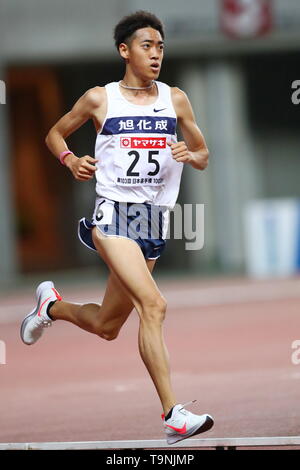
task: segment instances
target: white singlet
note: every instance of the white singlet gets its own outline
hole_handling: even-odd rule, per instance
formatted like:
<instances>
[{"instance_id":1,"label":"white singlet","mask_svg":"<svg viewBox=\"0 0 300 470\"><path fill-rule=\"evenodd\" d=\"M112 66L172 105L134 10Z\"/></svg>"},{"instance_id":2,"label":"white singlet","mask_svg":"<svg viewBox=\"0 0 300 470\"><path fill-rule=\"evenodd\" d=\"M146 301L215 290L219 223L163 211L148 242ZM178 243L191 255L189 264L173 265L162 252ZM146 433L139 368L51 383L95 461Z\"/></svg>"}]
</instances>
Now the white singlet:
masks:
<instances>
[{"instance_id":1,"label":"white singlet","mask_svg":"<svg viewBox=\"0 0 300 470\"><path fill-rule=\"evenodd\" d=\"M107 95L107 113L102 127L97 136L95 147L95 158L98 159L96 175L96 192L98 196L105 197L117 201L137 203L145 202L156 205L166 206L172 209L176 202L179 190L183 164L174 160L167 142L177 142L176 128L177 118L172 102L170 86L155 80L158 91L157 101L150 105L139 105L129 102L121 93L118 82L109 83L105 87Z\"/></svg>"}]
</instances>

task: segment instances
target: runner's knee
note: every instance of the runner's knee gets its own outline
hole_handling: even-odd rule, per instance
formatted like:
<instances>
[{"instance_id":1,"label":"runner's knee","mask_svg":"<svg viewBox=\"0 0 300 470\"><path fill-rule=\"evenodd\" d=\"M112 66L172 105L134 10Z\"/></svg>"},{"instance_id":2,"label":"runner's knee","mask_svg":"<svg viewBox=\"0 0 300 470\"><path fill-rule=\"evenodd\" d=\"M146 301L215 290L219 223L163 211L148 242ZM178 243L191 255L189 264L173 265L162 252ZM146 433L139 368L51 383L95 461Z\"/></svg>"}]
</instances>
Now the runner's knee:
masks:
<instances>
[{"instance_id":1,"label":"runner's knee","mask_svg":"<svg viewBox=\"0 0 300 470\"><path fill-rule=\"evenodd\" d=\"M112 340L116 339L119 333L119 331L114 330L110 330L112 331L102 332L98 335L103 339L104 339L108 341L112 341Z\"/></svg>"},{"instance_id":2,"label":"runner's knee","mask_svg":"<svg viewBox=\"0 0 300 470\"><path fill-rule=\"evenodd\" d=\"M142 320L149 321L152 323L159 323L161 324L164 320L166 312L167 307L167 303L165 299L162 295L157 295L152 298L143 301L142 305L142 309L141 316Z\"/></svg>"},{"instance_id":3,"label":"runner's knee","mask_svg":"<svg viewBox=\"0 0 300 470\"><path fill-rule=\"evenodd\" d=\"M106 341L111 341L117 338L117 337L119 333L120 329L118 329L100 326L102 327L98 328L97 329L96 334L103 339L108 340Z\"/></svg>"},{"instance_id":4,"label":"runner's knee","mask_svg":"<svg viewBox=\"0 0 300 470\"><path fill-rule=\"evenodd\" d=\"M110 341L116 339L118 335L121 328L121 326L116 324L113 325L112 322L104 322L101 320L101 316L97 319L94 324L94 333L100 337L108 341Z\"/></svg>"}]
</instances>

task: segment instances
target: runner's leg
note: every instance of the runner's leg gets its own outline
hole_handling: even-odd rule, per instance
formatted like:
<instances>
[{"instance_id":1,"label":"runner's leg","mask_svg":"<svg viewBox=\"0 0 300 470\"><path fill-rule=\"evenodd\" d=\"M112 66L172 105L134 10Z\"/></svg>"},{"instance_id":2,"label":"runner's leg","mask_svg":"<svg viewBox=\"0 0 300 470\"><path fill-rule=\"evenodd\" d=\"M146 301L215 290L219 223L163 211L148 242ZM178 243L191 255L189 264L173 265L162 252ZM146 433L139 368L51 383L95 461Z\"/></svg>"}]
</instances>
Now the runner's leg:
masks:
<instances>
[{"instance_id":1,"label":"runner's leg","mask_svg":"<svg viewBox=\"0 0 300 470\"><path fill-rule=\"evenodd\" d=\"M109 340L115 339L118 333L134 307L132 303L117 276L111 271L109 276L105 293L101 305L94 303L83 304L81 305L63 301L57 302L50 308L50 315L55 320L63 320L71 322L79 327L92 333L97 334L103 338ZM150 272L152 273L156 260L147 260L147 265Z\"/></svg>"},{"instance_id":2,"label":"runner's leg","mask_svg":"<svg viewBox=\"0 0 300 470\"><path fill-rule=\"evenodd\" d=\"M136 309L140 318L139 337L139 348L142 359L146 366L155 386L161 401L165 415L177 403L171 386L169 363L167 350L164 341L162 331L162 326L165 315L166 307L166 302L159 290L150 272L149 271L141 250L136 242L132 240L124 238L113 238L104 236L95 228L93 231L93 241L100 255L104 260L110 269L115 273Z\"/></svg>"}]
</instances>

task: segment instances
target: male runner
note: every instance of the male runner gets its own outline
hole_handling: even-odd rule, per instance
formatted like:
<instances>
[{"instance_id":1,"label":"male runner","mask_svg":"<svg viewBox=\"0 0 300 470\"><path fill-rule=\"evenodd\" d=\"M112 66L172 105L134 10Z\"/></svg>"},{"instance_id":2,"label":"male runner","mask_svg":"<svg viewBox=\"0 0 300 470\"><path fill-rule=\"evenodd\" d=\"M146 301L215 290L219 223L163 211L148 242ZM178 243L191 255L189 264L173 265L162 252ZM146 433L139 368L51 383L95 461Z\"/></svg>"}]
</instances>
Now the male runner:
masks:
<instances>
[{"instance_id":1,"label":"male runner","mask_svg":"<svg viewBox=\"0 0 300 470\"><path fill-rule=\"evenodd\" d=\"M43 333L43 329L57 320L66 320L107 340L114 340L133 309L137 310L139 317L139 349L141 357L155 385L164 412L162 416L167 440L170 444L210 429L214 423L212 417L206 414L196 415L184 409L184 405L178 403L171 385L168 355L161 330L166 311L166 301L159 290L151 274L155 264L165 245L169 211L175 204L178 195L183 164L190 164L195 169L204 170L208 163L208 150L203 136L196 123L190 103L184 92L157 81L162 63L164 50L164 31L160 20L152 14L144 11L139 11L122 19L114 29L115 44L126 65L125 75L121 81L90 89L75 103L74 107L53 126L47 135L46 144L54 155L69 169L76 180L87 181L96 176L96 204L92 222L82 218L79 224L79 237L84 244L97 251L110 270L106 291L101 305L91 303L82 305L63 301L51 281L42 282L37 289L37 307L22 321L21 338L25 344L34 344ZM95 159L88 155L79 158L68 149L65 139L89 119L93 120L97 132ZM185 141L176 142L176 122L178 121ZM155 234L149 233L149 222L153 213ZM132 224L137 216L139 222L134 230ZM138 226L144 228L144 234L138 233Z\"/></svg>"}]
</instances>

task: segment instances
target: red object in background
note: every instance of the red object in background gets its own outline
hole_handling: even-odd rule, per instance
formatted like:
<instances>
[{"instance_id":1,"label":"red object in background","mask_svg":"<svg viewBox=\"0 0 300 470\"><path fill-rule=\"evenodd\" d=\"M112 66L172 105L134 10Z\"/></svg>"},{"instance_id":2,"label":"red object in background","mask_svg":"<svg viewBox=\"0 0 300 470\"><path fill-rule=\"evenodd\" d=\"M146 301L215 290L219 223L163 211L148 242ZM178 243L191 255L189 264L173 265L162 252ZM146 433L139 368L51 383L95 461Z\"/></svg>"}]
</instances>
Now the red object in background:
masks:
<instances>
[{"instance_id":1,"label":"red object in background","mask_svg":"<svg viewBox=\"0 0 300 470\"><path fill-rule=\"evenodd\" d=\"M234 38L255 37L265 34L272 29L272 0L221 0L221 30L227 35Z\"/></svg>"}]
</instances>

